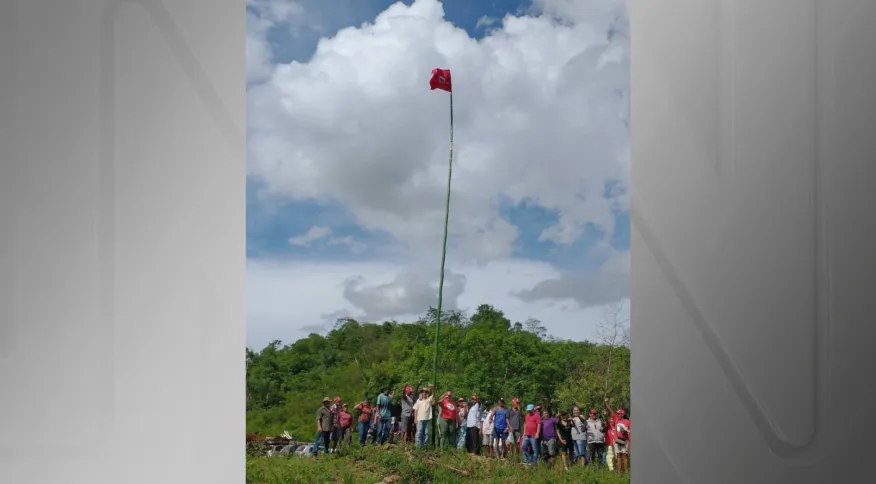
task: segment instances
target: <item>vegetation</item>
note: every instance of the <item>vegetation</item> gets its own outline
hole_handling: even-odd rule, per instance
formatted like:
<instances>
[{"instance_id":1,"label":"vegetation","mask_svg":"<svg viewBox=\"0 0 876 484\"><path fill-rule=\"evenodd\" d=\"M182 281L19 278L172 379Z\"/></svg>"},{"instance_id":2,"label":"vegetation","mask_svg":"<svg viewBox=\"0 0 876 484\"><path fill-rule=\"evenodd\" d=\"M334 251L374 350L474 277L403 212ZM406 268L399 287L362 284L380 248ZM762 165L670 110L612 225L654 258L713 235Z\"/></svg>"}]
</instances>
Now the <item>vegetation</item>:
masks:
<instances>
[{"instance_id":1,"label":"vegetation","mask_svg":"<svg viewBox=\"0 0 876 484\"><path fill-rule=\"evenodd\" d=\"M598 343L565 341L549 337L539 321L511 322L499 309L483 304L470 316L456 311L442 316L437 392L449 390L455 395L467 396L476 393L486 400L516 396L524 403L549 398L553 407L569 410L574 405L601 408L602 394L610 394L614 405L629 408L630 390L630 357L626 321L618 321L618 312L607 315ZM347 403L358 403L365 395L373 399L379 389L391 386L398 389L422 379L427 384L432 376L435 310L430 310L423 318L411 323L385 322L381 324L362 323L351 319L341 319L325 337L314 333L287 346L276 340L260 351L247 350L247 431L274 437L287 430L295 440L312 441L316 431L314 414L324 396L339 396ZM330 463L310 464L289 460L270 468L258 458L248 461L248 474L264 476L303 472L298 466L311 465L315 469L335 465ZM254 480L251 482L275 482L270 480ZM577 482L589 482L582 476ZM287 479L281 482L300 482Z\"/></svg>"},{"instance_id":2,"label":"vegetation","mask_svg":"<svg viewBox=\"0 0 876 484\"><path fill-rule=\"evenodd\" d=\"M369 484L381 483L450 484L515 484L519 483L534 484L561 483L594 484L629 484L629 477L594 468L576 466L567 471L559 464L552 468L544 466L534 469L503 461L475 458L459 452L448 452L431 456L415 450L405 451L397 447L389 449L370 446L363 448L355 444L339 453L314 459L297 457L247 457L246 484L307 484L320 483Z\"/></svg>"}]
</instances>

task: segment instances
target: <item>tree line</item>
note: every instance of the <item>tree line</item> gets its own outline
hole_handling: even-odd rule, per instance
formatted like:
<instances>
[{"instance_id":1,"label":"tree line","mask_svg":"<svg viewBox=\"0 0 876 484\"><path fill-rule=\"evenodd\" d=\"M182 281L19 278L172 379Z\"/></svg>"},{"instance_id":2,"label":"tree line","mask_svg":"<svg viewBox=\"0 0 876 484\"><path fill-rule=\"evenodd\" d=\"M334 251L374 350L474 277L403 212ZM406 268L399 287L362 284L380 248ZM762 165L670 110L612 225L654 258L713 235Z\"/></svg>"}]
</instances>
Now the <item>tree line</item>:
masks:
<instances>
[{"instance_id":1,"label":"tree line","mask_svg":"<svg viewBox=\"0 0 876 484\"><path fill-rule=\"evenodd\" d=\"M516 396L523 402L540 401L544 395L557 407L600 408L604 393L611 395L613 405L630 408L630 361L628 321L618 319L620 307L606 315L595 342L561 340L550 336L540 321L511 322L500 309L484 304L470 316L460 311L443 312L441 323L437 391L466 396L476 393L485 401ZM373 399L382 388L395 387L399 396L403 386L422 380L428 383L432 375L436 311L433 307L419 320L407 323L399 322L367 323L348 318L339 319L328 335L312 334L291 344L274 341L259 351L246 349L247 432L276 437L286 430L296 439L311 440L314 432L314 414L324 396L340 396L343 401L354 404L366 397Z\"/></svg>"}]
</instances>

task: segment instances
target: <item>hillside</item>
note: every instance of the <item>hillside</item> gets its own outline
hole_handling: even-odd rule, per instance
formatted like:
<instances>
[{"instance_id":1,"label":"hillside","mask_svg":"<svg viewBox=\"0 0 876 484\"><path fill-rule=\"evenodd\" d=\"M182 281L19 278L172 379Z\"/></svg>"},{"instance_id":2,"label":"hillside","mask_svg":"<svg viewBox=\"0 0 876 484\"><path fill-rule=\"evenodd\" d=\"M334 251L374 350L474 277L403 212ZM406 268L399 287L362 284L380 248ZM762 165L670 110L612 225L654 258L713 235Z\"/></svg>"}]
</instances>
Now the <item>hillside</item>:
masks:
<instances>
[{"instance_id":1,"label":"hillside","mask_svg":"<svg viewBox=\"0 0 876 484\"><path fill-rule=\"evenodd\" d=\"M388 322L373 324L342 318L326 336L313 334L286 346L277 340L259 351L247 350L247 431L265 435L277 435L286 430L296 439L311 440L314 433L314 413L323 396L339 396L346 402L357 403L366 395L373 398L380 388L391 386L400 389L405 383L430 382L432 372L435 310L431 310L422 319L411 323ZM629 408L630 388L630 355L628 347L618 344L618 323L612 321L611 336L599 343L563 341L549 337L539 321L511 322L499 309L483 304L470 316L457 312L444 315L441 326L437 391L451 390L456 395L478 394L487 399L517 396L524 402L534 401L544 395L561 408L600 406L603 392L608 392L615 404Z\"/></svg>"}]
</instances>

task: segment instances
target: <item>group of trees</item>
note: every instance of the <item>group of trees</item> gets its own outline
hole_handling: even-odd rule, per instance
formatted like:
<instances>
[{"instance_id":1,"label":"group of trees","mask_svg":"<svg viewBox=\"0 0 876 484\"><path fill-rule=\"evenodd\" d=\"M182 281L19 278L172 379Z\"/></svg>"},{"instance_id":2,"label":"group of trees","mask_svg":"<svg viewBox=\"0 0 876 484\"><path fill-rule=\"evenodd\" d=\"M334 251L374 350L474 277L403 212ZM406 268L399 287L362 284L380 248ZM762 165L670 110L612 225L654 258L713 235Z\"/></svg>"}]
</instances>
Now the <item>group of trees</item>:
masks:
<instances>
[{"instance_id":1,"label":"group of trees","mask_svg":"<svg viewBox=\"0 0 876 484\"><path fill-rule=\"evenodd\" d=\"M600 342L558 340L549 336L539 321L511 322L499 309L483 304L471 316L458 311L442 313L437 392L452 391L455 396L468 396L475 393L488 400L516 396L523 402L535 401L545 394L559 408L570 409L574 405L601 408L602 394L609 393L614 404L629 408L630 388L629 321L619 319L619 310L609 314L600 328ZM366 396L373 399L380 389L390 386L399 389L420 379L428 383L432 374L436 310L432 309L418 321L411 323L385 322L381 324L362 323L348 318L338 320L335 328L325 336L314 333L287 346L276 340L260 351L246 350L247 376L247 431L267 435L278 435L286 430L295 438L310 439L314 431L314 413L324 396L339 396L347 403L356 404Z\"/></svg>"}]
</instances>

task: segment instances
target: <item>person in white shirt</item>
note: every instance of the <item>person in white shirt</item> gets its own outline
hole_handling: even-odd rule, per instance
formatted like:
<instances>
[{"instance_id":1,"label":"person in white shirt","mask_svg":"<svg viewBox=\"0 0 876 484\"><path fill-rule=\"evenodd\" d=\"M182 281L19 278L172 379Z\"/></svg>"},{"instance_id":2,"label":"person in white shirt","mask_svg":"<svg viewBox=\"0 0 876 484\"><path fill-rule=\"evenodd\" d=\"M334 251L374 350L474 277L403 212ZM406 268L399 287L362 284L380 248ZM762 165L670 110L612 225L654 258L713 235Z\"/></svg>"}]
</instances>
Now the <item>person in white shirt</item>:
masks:
<instances>
[{"instance_id":1,"label":"person in white shirt","mask_svg":"<svg viewBox=\"0 0 876 484\"><path fill-rule=\"evenodd\" d=\"M483 418L481 425L481 430L482 444L486 447L487 457L492 457L492 452L493 426L492 419L493 411L490 402L485 402L485 410L488 411L484 414L482 411Z\"/></svg>"},{"instance_id":2,"label":"person in white shirt","mask_svg":"<svg viewBox=\"0 0 876 484\"><path fill-rule=\"evenodd\" d=\"M480 455L480 425L483 419L478 396L474 394L470 398L471 403L468 412L466 424L467 431L466 442L466 448L469 454Z\"/></svg>"},{"instance_id":3,"label":"person in white shirt","mask_svg":"<svg viewBox=\"0 0 876 484\"><path fill-rule=\"evenodd\" d=\"M416 447L425 447L428 441L431 422L433 416L434 396L434 389L431 383L427 389L425 388L421 390L419 398L413 407L413 414L416 425Z\"/></svg>"}]
</instances>

